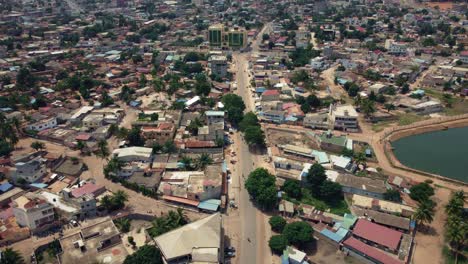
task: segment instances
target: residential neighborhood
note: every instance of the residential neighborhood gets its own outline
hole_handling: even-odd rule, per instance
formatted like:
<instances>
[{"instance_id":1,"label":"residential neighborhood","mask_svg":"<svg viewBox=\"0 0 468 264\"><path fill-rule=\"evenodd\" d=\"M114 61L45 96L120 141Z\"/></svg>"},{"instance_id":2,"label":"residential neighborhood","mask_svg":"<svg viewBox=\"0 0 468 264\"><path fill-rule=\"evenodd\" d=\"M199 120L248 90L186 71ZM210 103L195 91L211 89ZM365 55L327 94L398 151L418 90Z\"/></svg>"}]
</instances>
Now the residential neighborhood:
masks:
<instances>
[{"instance_id":1,"label":"residential neighborhood","mask_svg":"<svg viewBox=\"0 0 468 264\"><path fill-rule=\"evenodd\" d=\"M388 0L322 1L255 1L51 0L5 1L0 4L0 263L66 264L71 263L153 263L157 264L206 263L270 264L355 263L395 264L402 263L467 263L467 211L468 171L465 165L468 119L468 5L466 1Z\"/></svg>"}]
</instances>

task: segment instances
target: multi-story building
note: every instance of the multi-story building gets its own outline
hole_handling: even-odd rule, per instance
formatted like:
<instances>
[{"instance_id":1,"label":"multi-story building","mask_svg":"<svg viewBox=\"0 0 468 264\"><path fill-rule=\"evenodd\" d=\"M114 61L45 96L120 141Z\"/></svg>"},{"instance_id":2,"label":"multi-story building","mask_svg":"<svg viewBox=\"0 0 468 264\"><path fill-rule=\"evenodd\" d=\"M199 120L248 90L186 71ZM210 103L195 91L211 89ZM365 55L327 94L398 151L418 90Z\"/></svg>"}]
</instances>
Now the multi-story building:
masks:
<instances>
[{"instance_id":1,"label":"multi-story building","mask_svg":"<svg viewBox=\"0 0 468 264\"><path fill-rule=\"evenodd\" d=\"M209 27L208 32L208 39L211 47L230 48L245 48L247 44L247 32L244 28L238 27L228 28L221 24L217 24Z\"/></svg>"},{"instance_id":2,"label":"multi-story building","mask_svg":"<svg viewBox=\"0 0 468 264\"><path fill-rule=\"evenodd\" d=\"M25 181L29 183L33 183L42 177L47 173L46 164L45 162L46 160L39 156L35 157L29 157L17 161L14 168L10 169L10 175L9 173L11 179L16 182L21 181Z\"/></svg>"},{"instance_id":3,"label":"multi-story building","mask_svg":"<svg viewBox=\"0 0 468 264\"><path fill-rule=\"evenodd\" d=\"M224 122L224 115L225 115L224 111L206 111L205 113L207 124L210 125L216 123Z\"/></svg>"},{"instance_id":4,"label":"multi-story building","mask_svg":"<svg viewBox=\"0 0 468 264\"><path fill-rule=\"evenodd\" d=\"M30 193L19 197L13 201L13 213L15 217L18 224L23 227L27 227L33 230L46 224L50 223L54 221L54 207L49 203L45 200L35 196L35 195Z\"/></svg>"},{"instance_id":5,"label":"multi-story building","mask_svg":"<svg viewBox=\"0 0 468 264\"><path fill-rule=\"evenodd\" d=\"M156 127L148 126L146 126L142 127L141 131L142 135L146 140L146 144L147 146L151 146L155 143L162 144L173 139L175 131L175 126L173 123L167 122L162 122L164 123L159 123Z\"/></svg>"},{"instance_id":6,"label":"multi-story building","mask_svg":"<svg viewBox=\"0 0 468 264\"><path fill-rule=\"evenodd\" d=\"M228 66L227 64L227 60L226 56L222 56L216 55L218 56L211 56L210 61L211 73L216 75L222 78L226 77L227 73Z\"/></svg>"},{"instance_id":7,"label":"multi-story building","mask_svg":"<svg viewBox=\"0 0 468 264\"><path fill-rule=\"evenodd\" d=\"M355 110L352 105L344 105L340 106L332 105L331 104L329 112L329 118L328 118L330 126L336 129L347 131L355 131L359 128L358 121L358 114Z\"/></svg>"}]
</instances>

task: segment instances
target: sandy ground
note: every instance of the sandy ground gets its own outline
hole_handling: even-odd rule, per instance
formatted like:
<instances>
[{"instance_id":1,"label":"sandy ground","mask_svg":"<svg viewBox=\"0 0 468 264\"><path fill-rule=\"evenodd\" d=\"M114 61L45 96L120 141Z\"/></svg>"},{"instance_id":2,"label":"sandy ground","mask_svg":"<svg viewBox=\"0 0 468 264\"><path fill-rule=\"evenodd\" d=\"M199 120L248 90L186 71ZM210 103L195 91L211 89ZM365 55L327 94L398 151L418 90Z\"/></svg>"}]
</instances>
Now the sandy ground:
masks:
<instances>
[{"instance_id":1,"label":"sandy ground","mask_svg":"<svg viewBox=\"0 0 468 264\"><path fill-rule=\"evenodd\" d=\"M451 192L450 190L443 188L437 188L436 192L433 198L437 205L435 212L434 220L428 229L424 227L416 233L414 251L412 263L425 263L444 264L444 259L442 253L442 249L444 245L444 227L446 219L444 208L450 198Z\"/></svg>"}]
</instances>

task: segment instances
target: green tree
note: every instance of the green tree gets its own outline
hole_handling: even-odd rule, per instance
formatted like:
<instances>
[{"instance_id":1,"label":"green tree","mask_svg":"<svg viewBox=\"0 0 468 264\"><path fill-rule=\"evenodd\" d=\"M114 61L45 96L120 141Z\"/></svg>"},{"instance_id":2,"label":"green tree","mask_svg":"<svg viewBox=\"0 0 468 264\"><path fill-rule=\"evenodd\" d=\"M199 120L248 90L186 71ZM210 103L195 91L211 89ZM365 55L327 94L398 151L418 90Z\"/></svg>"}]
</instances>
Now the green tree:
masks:
<instances>
[{"instance_id":1,"label":"green tree","mask_svg":"<svg viewBox=\"0 0 468 264\"><path fill-rule=\"evenodd\" d=\"M242 120L239 124L239 129L243 132L245 132L246 129L250 127L257 126L259 126L259 122L256 114L252 112L249 112L245 114Z\"/></svg>"},{"instance_id":2,"label":"green tree","mask_svg":"<svg viewBox=\"0 0 468 264\"><path fill-rule=\"evenodd\" d=\"M296 180L287 179L283 185L282 190L288 194L288 196L296 199L300 199L302 196L302 191L300 182Z\"/></svg>"},{"instance_id":3,"label":"green tree","mask_svg":"<svg viewBox=\"0 0 468 264\"><path fill-rule=\"evenodd\" d=\"M197 159L196 161L196 165L197 169L202 170L203 170L209 165L213 163L213 160L210 155L206 153L202 153Z\"/></svg>"},{"instance_id":4,"label":"green tree","mask_svg":"<svg viewBox=\"0 0 468 264\"><path fill-rule=\"evenodd\" d=\"M45 144L43 142L35 141L31 143L31 148L35 149L36 151L40 150L45 149Z\"/></svg>"},{"instance_id":5,"label":"green tree","mask_svg":"<svg viewBox=\"0 0 468 264\"><path fill-rule=\"evenodd\" d=\"M141 134L141 128L137 126L135 127L133 127L129 132L127 136L127 139L129 143L129 145L134 146L144 146L145 142L145 141Z\"/></svg>"},{"instance_id":6,"label":"green tree","mask_svg":"<svg viewBox=\"0 0 468 264\"><path fill-rule=\"evenodd\" d=\"M287 238L288 241L296 246L301 247L310 242L313 241L313 230L309 223L302 221L297 221L299 222L294 222L286 225L283 231L283 235Z\"/></svg>"},{"instance_id":7,"label":"green tree","mask_svg":"<svg viewBox=\"0 0 468 264\"><path fill-rule=\"evenodd\" d=\"M410 191L410 197L414 200L419 202L423 202L427 201L431 198L430 197L434 195L434 190L428 183L424 182L411 186Z\"/></svg>"},{"instance_id":8,"label":"green tree","mask_svg":"<svg viewBox=\"0 0 468 264\"><path fill-rule=\"evenodd\" d=\"M468 215L464 209L464 205L466 201L466 197L464 191L458 191L452 194L451 198L445 208L448 217L445 227L445 234L446 240L450 246L450 250L454 253L455 259L455 263L457 263L459 254L465 250L466 250L468 233Z\"/></svg>"},{"instance_id":9,"label":"green tree","mask_svg":"<svg viewBox=\"0 0 468 264\"><path fill-rule=\"evenodd\" d=\"M323 183L320 187L320 198L321 198L326 201L333 202L334 202L342 198L342 187L339 183L333 182L329 180L327 180L323 182Z\"/></svg>"},{"instance_id":10,"label":"green tree","mask_svg":"<svg viewBox=\"0 0 468 264\"><path fill-rule=\"evenodd\" d=\"M321 196L320 195L321 187L326 180L327 178L324 167L318 163L314 163L309 170L309 171L307 175L307 181L311 190L312 194L317 197Z\"/></svg>"},{"instance_id":11,"label":"green tree","mask_svg":"<svg viewBox=\"0 0 468 264\"><path fill-rule=\"evenodd\" d=\"M37 80L31 73L29 69L25 67L21 67L16 77L16 87L20 90L25 91L25 90L34 88L36 84Z\"/></svg>"},{"instance_id":12,"label":"green tree","mask_svg":"<svg viewBox=\"0 0 468 264\"><path fill-rule=\"evenodd\" d=\"M288 245L288 241L285 235L275 235L271 237L269 241L269 246L272 252L276 254L282 254L285 249L286 249Z\"/></svg>"},{"instance_id":13,"label":"green tree","mask_svg":"<svg viewBox=\"0 0 468 264\"><path fill-rule=\"evenodd\" d=\"M116 157L113 157L106 165L103 170L105 177L115 176L122 168L124 165L123 161L122 161Z\"/></svg>"},{"instance_id":14,"label":"green tree","mask_svg":"<svg viewBox=\"0 0 468 264\"><path fill-rule=\"evenodd\" d=\"M242 97L239 96L234 94L227 94L222 97L222 102L227 113L227 120L236 125L242 120L244 109L245 111L245 105L243 101Z\"/></svg>"},{"instance_id":15,"label":"green tree","mask_svg":"<svg viewBox=\"0 0 468 264\"><path fill-rule=\"evenodd\" d=\"M402 199L399 191L398 190L390 189L384 193L384 199L389 201L398 202L396 203L401 203Z\"/></svg>"},{"instance_id":16,"label":"green tree","mask_svg":"<svg viewBox=\"0 0 468 264\"><path fill-rule=\"evenodd\" d=\"M244 138L248 144L256 145L260 145L261 146L265 145L265 136L260 126L251 126L247 128L244 133Z\"/></svg>"},{"instance_id":17,"label":"green tree","mask_svg":"<svg viewBox=\"0 0 468 264\"><path fill-rule=\"evenodd\" d=\"M194 169L193 163L194 163L193 159L187 156L182 156L180 161L179 162L183 164L185 170L190 170Z\"/></svg>"},{"instance_id":18,"label":"green tree","mask_svg":"<svg viewBox=\"0 0 468 264\"><path fill-rule=\"evenodd\" d=\"M105 140L100 140L97 145L98 147L98 149L96 155L102 158L102 159L107 158L110 154L110 152L108 148L108 142Z\"/></svg>"},{"instance_id":19,"label":"green tree","mask_svg":"<svg viewBox=\"0 0 468 264\"><path fill-rule=\"evenodd\" d=\"M277 194L275 182L275 177L269 173L266 169L262 168L258 168L250 173L248 178L245 182L245 187L249 193L250 196L264 209L269 209L273 208L276 204L277 200Z\"/></svg>"},{"instance_id":20,"label":"green tree","mask_svg":"<svg viewBox=\"0 0 468 264\"><path fill-rule=\"evenodd\" d=\"M86 148L86 145L83 141L79 140L81 141L77 141L76 147L79 151L80 149L80 153L83 153L85 148Z\"/></svg>"},{"instance_id":21,"label":"green tree","mask_svg":"<svg viewBox=\"0 0 468 264\"><path fill-rule=\"evenodd\" d=\"M431 200L427 200L427 201L420 202L418 207L416 211L412 216L414 220L415 220L417 224L423 225L426 223L430 223L433 221L434 213L434 204Z\"/></svg>"},{"instance_id":22,"label":"green tree","mask_svg":"<svg viewBox=\"0 0 468 264\"><path fill-rule=\"evenodd\" d=\"M287 223L286 221L283 217L279 216L275 216L277 215L270 217L269 222L270 226L273 231L281 233L286 225Z\"/></svg>"},{"instance_id":23,"label":"green tree","mask_svg":"<svg viewBox=\"0 0 468 264\"><path fill-rule=\"evenodd\" d=\"M20 253L10 248L6 248L3 252L1 252L0 264L24 264L25 262L23 258Z\"/></svg>"},{"instance_id":24,"label":"green tree","mask_svg":"<svg viewBox=\"0 0 468 264\"><path fill-rule=\"evenodd\" d=\"M170 231L184 225L188 222L186 217L183 213L183 210L180 208L178 208L177 211L172 211L174 210L169 211L167 215L159 217L156 217L152 222L152 226L148 231L148 232L151 237L155 237Z\"/></svg>"},{"instance_id":25,"label":"green tree","mask_svg":"<svg viewBox=\"0 0 468 264\"><path fill-rule=\"evenodd\" d=\"M162 256L160 251L156 246L150 245L145 245L141 247L137 250L137 251L130 255L126 257L123 263L126 264L163 264Z\"/></svg>"},{"instance_id":26,"label":"green tree","mask_svg":"<svg viewBox=\"0 0 468 264\"><path fill-rule=\"evenodd\" d=\"M187 126L187 130L192 134L194 135L198 135L198 132L199 128L203 126L203 124L200 120L200 119L196 117L195 119L191 120L190 124Z\"/></svg>"},{"instance_id":27,"label":"green tree","mask_svg":"<svg viewBox=\"0 0 468 264\"><path fill-rule=\"evenodd\" d=\"M367 98L365 99L363 99L361 103L361 109L363 113L364 113L366 117L370 117L376 110L374 101L371 100Z\"/></svg>"},{"instance_id":28,"label":"green tree","mask_svg":"<svg viewBox=\"0 0 468 264\"><path fill-rule=\"evenodd\" d=\"M123 217L121 218L117 218L119 219L114 220L114 222L116 226L119 230L120 232L125 233L129 232L130 230L131 224L131 220L129 218Z\"/></svg>"},{"instance_id":29,"label":"green tree","mask_svg":"<svg viewBox=\"0 0 468 264\"><path fill-rule=\"evenodd\" d=\"M389 112L396 109L396 108L393 104L389 103L386 103L384 106L384 107L387 111L388 112Z\"/></svg>"}]
</instances>

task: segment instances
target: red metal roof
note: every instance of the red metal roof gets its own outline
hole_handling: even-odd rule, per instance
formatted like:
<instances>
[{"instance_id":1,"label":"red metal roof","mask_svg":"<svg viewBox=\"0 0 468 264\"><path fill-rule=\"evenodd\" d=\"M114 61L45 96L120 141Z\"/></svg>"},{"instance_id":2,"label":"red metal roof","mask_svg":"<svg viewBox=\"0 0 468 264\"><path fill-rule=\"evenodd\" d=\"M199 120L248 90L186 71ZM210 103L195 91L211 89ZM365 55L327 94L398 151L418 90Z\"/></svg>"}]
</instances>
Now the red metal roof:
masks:
<instances>
[{"instance_id":1,"label":"red metal roof","mask_svg":"<svg viewBox=\"0 0 468 264\"><path fill-rule=\"evenodd\" d=\"M356 224L353 230L353 234L360 237L370 241L374 242L383 246L387 247L392 250L397 250L400 240L402 236L402 233L392 229L376 224L364 219L359 219Z\"/></svg>"},{"instance_id":2,"label":"red metal roof","mask_svg":"<svg viewBox=\"0 0 468 264\"><path fill-rule=\"evenodd\" d=\"M396 259L373 247L368 245L361 241L352 237L351 237L346 240L343 243L345 246L350 247L355 250L367 256L384 264L402 264L402 262Z\"/></svg>"},{"instance_id":3,"label":"red metal roof","mask_svg":"<svg viewBox=\"0 0 468 264\"><path fill-rule=\"evenodd\" d=\"M277 90L268 90L264 91L262 95L268 96L271 95L279 95L279 91Z\"/></svg>"}]
</instances>

